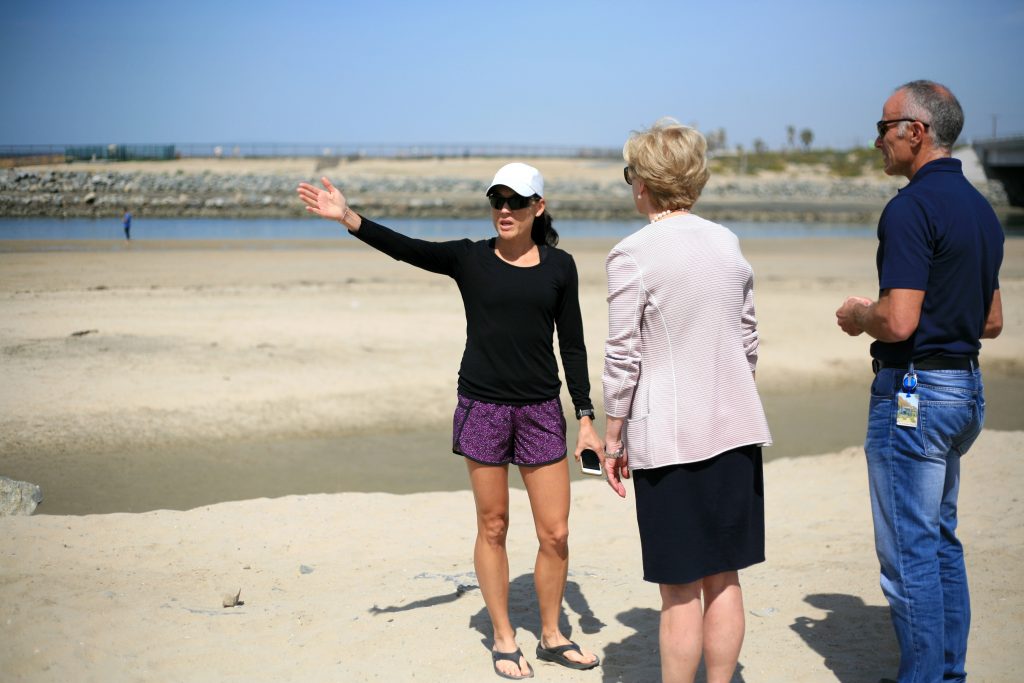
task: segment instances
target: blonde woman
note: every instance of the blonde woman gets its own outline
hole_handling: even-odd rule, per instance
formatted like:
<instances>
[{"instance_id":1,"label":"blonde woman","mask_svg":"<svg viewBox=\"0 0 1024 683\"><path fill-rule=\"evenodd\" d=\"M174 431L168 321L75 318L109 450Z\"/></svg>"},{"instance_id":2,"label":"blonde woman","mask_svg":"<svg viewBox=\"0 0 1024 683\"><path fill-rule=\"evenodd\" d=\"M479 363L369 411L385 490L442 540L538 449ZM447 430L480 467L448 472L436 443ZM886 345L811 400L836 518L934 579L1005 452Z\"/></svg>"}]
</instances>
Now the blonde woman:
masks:
<instances>
[{"instance_id":1,"label":"blonde woman","mask_svg":"<svg viewBox=\"0 0 1024 683\"><path fill-rule=\"evenodd\" d=\"M764 560L764 524L761 446L770 444L770 434L754 380L758 342L753 300L753 274L734 233L691 212L708 178L705 140L698 131L666 119L647 130L634 133L624 146L625 176L638 211L651 222L616 245L607 258L609 325L603 374L606 423L604 466L608 481L620 497L627 494L622 480L633 476L645 580L659 584L662 600L660 647L663 682L692 682L703 655L709 683L728 683L737 664L745 628L738 570Z\"/></svg>"}]
</instances>

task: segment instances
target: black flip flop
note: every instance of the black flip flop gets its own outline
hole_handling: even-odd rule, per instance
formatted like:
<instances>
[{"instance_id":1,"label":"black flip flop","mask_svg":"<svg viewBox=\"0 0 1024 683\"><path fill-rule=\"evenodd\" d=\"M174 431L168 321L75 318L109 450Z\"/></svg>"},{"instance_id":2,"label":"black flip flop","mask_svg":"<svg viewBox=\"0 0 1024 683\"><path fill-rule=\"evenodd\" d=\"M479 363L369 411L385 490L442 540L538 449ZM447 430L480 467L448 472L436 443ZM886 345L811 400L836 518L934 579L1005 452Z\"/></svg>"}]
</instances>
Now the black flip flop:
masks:
<instances>
[{"instance_id":1,"label":"black flip flop","mask_svg":"<svg viewBox=\"0 0 1024 683\"><path fill-rule=\"evenodd\" d=\"M575 643L570 641L570 643L566 645L550 648L546 648L538 644L536 652L538 659L549 662L558 664L567 668L578 670L588 670L594 668L600 664L600 659L594 654L595 660L592 662L576 662L564 656L567 651L574 651L583 656L580 647Z\"/></svg>"},{"instance_id":2,"label":"black flip flop","mask_svg":"<svg viewBox=\"0 0 1024 683\"><path fill-rule=\"evenodd\" d=\"M492 661L495 673L500 677L512 680L520 680L534 677L534 672L528 661L527 668L529 672L527 675L517 676L507 674L498 669L497 664L498 661L509 661L515 663L517 667L523 656L522 650L517 648L516 652L506 653L492 650Z\"/></svg>"}]
</instances>

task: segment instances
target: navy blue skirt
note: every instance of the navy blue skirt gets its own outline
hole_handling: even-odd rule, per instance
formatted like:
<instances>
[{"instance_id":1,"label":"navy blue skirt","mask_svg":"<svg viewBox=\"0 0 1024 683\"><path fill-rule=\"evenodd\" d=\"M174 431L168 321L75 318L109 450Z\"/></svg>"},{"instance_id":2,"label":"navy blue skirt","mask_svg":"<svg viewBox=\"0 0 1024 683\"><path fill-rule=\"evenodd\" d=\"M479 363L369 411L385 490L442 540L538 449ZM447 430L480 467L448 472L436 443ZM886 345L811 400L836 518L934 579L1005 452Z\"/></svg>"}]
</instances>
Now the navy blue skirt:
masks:
<instances>
[{"instance_id":1,"label":"navy blue skirt","mask_svg":"<svg viewBox=\"0 0 1024 683\"><path fill-rule=\"evenodd\" d=\"M744 446L703 461L632 472L642 550L644 580L661 584L685 584L719 573L741 569L764 561L764 496L762 455L760 446Z\"/></svg>"}]
</instances>

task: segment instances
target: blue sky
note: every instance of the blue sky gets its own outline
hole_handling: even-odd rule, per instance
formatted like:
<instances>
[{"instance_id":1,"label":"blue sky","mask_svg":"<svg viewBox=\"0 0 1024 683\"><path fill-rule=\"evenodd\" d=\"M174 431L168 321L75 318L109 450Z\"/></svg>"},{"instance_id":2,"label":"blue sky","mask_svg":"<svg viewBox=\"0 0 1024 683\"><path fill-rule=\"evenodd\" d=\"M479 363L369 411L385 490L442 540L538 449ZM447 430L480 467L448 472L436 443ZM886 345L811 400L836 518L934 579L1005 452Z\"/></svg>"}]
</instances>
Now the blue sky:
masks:
<instances>
[{"instance_id":1,"label":"blue sky","mask_svg":"<svg viewBox=\"0 0 1024 683\"><path fill-rule=\"evenodd\" d=\"M999 134L1024 133L1024 2L1017 0L700 2L674 1L517 2L504 4L442 0L411 2L195 2L11 0L0 7L0 94L0 144L275 142L326 143L470 143L619 146L629 132L668 114L705 131L724 127L731 145L760 138L774 148L785 143L787 125L813 130L816 146L846 147L869 143L884 100L895 86L918 77L950 85L966 109L965 138L990 136L995 114Z\"/></svg>"}]
</instances>

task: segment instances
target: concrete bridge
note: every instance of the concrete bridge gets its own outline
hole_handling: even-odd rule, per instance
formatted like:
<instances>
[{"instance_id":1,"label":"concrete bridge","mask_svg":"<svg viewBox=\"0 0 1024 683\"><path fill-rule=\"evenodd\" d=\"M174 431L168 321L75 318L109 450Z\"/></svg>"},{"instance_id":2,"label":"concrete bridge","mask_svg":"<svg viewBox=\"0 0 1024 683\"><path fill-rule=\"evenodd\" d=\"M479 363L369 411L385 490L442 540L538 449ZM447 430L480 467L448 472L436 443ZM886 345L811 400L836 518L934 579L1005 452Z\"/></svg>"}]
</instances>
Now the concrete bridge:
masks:
<instances>
[{"instance_id":1,"label":"concrete bridge","mask_svg":"<svg viewBox=\"0 0 1024 683\"><path fill-rule=\"evenodd\" d=\"M1024 135L1011 137L976 140L971 144L988 179L1001 181L1012 206L1024 207Z\"/></svg>"}]
</instances>

